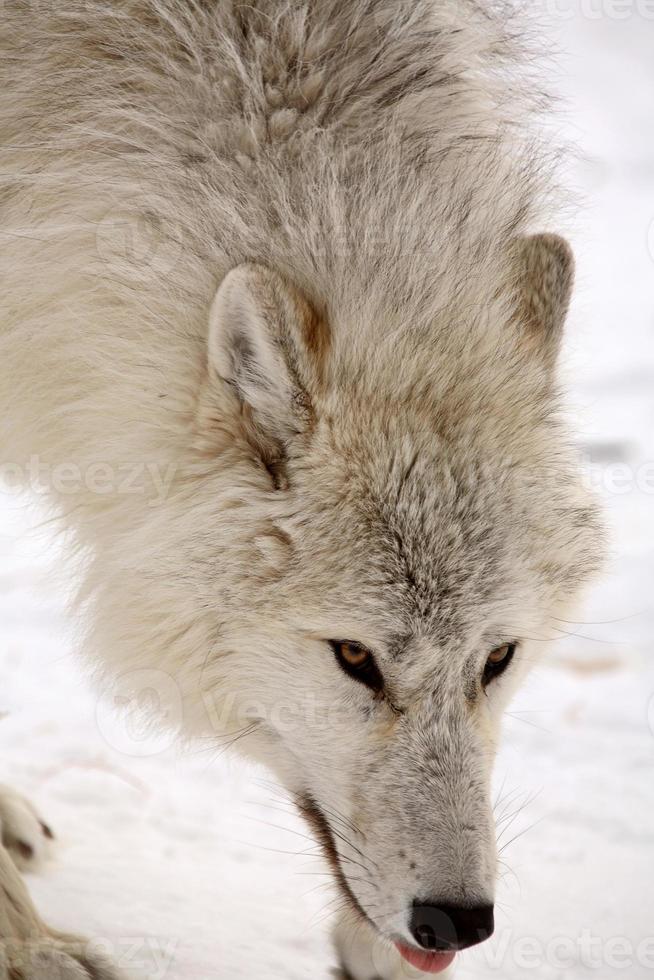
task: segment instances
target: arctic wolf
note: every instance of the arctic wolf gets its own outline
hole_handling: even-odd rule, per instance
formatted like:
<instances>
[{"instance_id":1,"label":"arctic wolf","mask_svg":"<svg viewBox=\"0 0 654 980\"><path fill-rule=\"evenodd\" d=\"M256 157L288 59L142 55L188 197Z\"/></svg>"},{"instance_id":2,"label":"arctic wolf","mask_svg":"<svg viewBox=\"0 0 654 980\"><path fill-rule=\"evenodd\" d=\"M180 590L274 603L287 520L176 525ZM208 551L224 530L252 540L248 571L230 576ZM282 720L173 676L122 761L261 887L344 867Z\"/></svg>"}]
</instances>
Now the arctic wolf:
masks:
<instances>
[{"instance_id":1,"label":"arctic wolf","mask_svg":"<svg viewBox=\"0 0 654 980\"><path fill-rule=\"evenodd\" d=\"M560 413L555 364L573 280L570 248L542 224L550 219L550 161L533 118L541 96L529 93L512 10L505 4L452 0L4 0L0 33L0 90L2 285L0 292L0 410L4 472L29 484L37 473L83 559L87 649L113 675L129 679L144 669L168 674L179 691L187 734L238 739L238 747L276 771L321 839L349 909L336 932L343 967L356 980L443 971L458 952L492 934L496 864L489 779L504 705L600 559L600 535ZM102 973L65 943L61 969L73 976ZM7 939L27 940L36 920L0 914ZM20 886L5 860L5 895ZM39 972L27 956L26 978Z\"/></svg>"}]
</instances>

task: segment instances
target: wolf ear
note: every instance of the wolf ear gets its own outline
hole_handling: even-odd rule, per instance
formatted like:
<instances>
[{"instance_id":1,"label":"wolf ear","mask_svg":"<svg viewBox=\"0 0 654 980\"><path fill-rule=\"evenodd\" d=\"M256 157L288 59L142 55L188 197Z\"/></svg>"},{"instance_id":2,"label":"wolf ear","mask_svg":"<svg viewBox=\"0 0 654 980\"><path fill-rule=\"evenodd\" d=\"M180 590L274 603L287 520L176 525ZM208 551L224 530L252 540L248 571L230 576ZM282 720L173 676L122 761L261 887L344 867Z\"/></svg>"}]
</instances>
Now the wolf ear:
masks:
<instances>
[{"instance_id":1,"label":"wolf ear","mask_svg":"<svg viewBox=\"0 0 654 980\"><path fill-rule=\"evenodd\" d=\"M530 341L546 360L548 366L553 367L559 351L565 319L568 311L574 280L574 258L571 248L563 238L553 234L540 234L521 238L516 241L518 315Z\"/></svg>"},{"instance_id":2,"label":"wolf ear","mask_svg":"<svg viewBox=\"0 0 654 980\"><path fill-rule=\"evenodd\" d=\"M320 332L316 315L305 299L278 274L261 265L243 264L231 270L219 286L210 311L208 349L210 370L232 388L242 404L244 420L264 456L278 458L280 446L310 425L312 413L309 391L315 382L316 367L312 349Z\"/></svg>"}]
</instances>

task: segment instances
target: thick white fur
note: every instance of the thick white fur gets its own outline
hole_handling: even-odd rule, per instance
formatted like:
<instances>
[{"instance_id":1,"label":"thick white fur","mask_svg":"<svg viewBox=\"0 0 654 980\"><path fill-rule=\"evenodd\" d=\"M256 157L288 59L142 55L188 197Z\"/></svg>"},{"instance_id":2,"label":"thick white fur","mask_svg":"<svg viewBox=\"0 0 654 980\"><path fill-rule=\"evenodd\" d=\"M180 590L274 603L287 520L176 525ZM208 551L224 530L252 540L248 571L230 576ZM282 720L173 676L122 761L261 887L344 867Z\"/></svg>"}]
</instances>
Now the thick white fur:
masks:
<instances>
[{"instance_id":1,"label":"thick white fur","mask_svg":"<svg viewBox=\"0 0 654 980\"><path fill-rule=\"evenodd\" d=\"M332 821L341 868L358 905L384 936L407 938L407 909L415 897L470 904L492 901L495 861L488 787L501 709L562 608L598 564L597 528L558 414L554 359L571 283L571 259L558 238L526 239L549 206L549 155L533 134L531 99L510 6L473 0L261 0L245 5L227 0L62 0L58 4L8 0L0 27L1 251L0 330L0 420L5 473L29 481L36 468L84 563L89 652L110 673L163 670L179 691L186 731L222 739L242 734L239 746L270 763L298 796L312 798ZM356 639L375 651L390 694L379 702L339 669L325 639ZM478 681L489 649L514 638L522 643L511 672L483 696ZM236 322L249 338L246 363L232 340Z\"/></svg>"}]
</instances>

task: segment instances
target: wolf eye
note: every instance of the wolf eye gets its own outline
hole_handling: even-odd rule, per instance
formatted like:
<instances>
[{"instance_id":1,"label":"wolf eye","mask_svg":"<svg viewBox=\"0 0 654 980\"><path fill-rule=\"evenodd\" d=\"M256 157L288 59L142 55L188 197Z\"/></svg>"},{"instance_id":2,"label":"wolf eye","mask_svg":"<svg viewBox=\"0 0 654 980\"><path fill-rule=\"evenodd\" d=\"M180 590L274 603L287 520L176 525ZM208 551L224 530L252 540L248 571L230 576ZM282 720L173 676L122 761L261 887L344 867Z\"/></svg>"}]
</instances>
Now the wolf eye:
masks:
<instances>
[{"instance_id":1,"label":"wolf eye","mask_svg":"<svg viewBox=\"0 0 654 980\"><path fill-rule=\"evenodd\" d=\"M513 642L505 644L493 650L487 659L483 672L482 683L484 687L505 671L513 658L518 643Z\"/></svg>"},{"instance_id":2,"label":"wolf eye","mask_svg":"<svg viewBox=\"0 0 654 980\"><path fill-rule=\"evenodd\" d=\"M365 684L376 693L382 693L384 686L384 681L372 653L362 645L354 641L341 641L332 640L328 641L334 652L339 665L349 676L358 681Z\"/></svg>"}]
</instances>

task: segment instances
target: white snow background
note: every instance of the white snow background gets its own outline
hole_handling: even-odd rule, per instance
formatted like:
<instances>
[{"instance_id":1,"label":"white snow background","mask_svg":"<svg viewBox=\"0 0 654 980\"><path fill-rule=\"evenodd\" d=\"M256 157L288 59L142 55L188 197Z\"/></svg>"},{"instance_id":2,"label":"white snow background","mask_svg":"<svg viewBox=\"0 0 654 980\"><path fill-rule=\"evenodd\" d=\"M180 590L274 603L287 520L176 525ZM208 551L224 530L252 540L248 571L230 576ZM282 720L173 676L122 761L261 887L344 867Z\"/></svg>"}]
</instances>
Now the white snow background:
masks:
<instances>
[{"instance_id":1,"label":"white snow background","mask_svg":"<svg viewBox=\"0 0 654 980\"><path fill-rule=\"evenodd\" d=\"M547 980L654 976L654 392L654 2L647 0L545 0L544 34L561 46L554 68L568 103L560 121L581 151L570 176L585 205L570 231L578 261L578 284L563 361L577 426L590 458L590 475L602 494L613 536L610 566L574 624L562 624L561 637L509 712L496 779L509 818L502 857L509 867L499 887L496 935L492 941L459 957L456 979ZM74 656L75 626L65 615L65 595L71 584L59 543L39 512L8 493L0 497L0 707L3 780L33 797L55 829L59 844L41 873L29 876L29 886L44 917L57 926L97 937L141 980L323 980L335 967L328 939L331 892L320 861L309 855L305 828L265 775L204 746L184 751L164 741L146 742L140 758L123 751L140 740L96 701Z\"/></svg>"}]
</instances>

